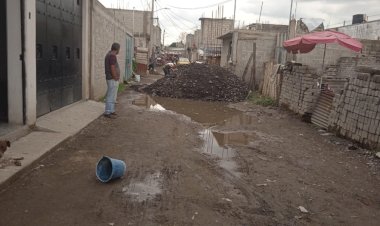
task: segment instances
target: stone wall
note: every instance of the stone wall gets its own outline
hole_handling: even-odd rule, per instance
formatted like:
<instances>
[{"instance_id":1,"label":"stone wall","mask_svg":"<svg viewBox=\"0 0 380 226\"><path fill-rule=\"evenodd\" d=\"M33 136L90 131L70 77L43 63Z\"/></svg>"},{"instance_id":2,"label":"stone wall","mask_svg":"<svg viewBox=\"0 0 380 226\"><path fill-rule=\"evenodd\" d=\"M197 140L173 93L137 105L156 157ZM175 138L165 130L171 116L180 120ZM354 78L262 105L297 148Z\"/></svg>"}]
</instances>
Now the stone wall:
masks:
<instances>
[{"instance_id":1,"label":"stone wall","mask_svg":"<svg viewBox=\"0 0 380 226\"><path fill-rule=\"evenodd\" d=\"M107 88L105 80L104 67L104 57L111 48L112 42L118 42L121 46L120 52L118 58L121 74L121 82L125 72L126 41L127 33L127 29L124 24L117 20L113 14L101 4L97 1L94 1L93 9L91 13L92 20L91 35L91 67L90 79L91 83L90 98L96 100L104 96Z\"/></svg>"},{"instance_id":2,"label":"stone wall","mask_svg":"<svg viewBox=\"0 0 380 226\"><path fill-rule=\"evenodd\" d=\"M329 127L341 135L354 140L370 147L378 147L380 143L380 61L375 59L373 66L357 66L345 88L343 94L336 94L333 104L333 110L331 113L329 123ZM371 61L367 61L368 64Z\"/></svg>"},{"instance_id":3,"label":"stone wall","mask_svg":"<svg viewBox=\"0 0 380 226\"><path fill-rule=\"evenodd\" d=\"M297 113L301 115L311 114L318 98L320 90L318 86L319 78L315 70L307 66L303 66L289 65L282 71L283 75L283 79L281 89L280 102L279 100L280 105L285 107L292 111Z\"/></svg>"}]
</instances>

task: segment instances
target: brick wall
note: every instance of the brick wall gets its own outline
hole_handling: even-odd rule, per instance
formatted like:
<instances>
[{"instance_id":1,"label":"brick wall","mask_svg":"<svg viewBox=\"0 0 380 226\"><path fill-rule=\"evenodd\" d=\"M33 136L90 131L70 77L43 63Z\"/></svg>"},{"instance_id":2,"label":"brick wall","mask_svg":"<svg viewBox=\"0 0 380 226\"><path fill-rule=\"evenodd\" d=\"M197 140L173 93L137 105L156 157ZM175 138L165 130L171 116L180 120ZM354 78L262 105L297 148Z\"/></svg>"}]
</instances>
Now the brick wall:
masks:
<instances>
[{"instance_id":1,"label":"brick wall","mask_svg":"<svg viewBox=\"0 0 380 226\"><path fill-rule=\"evenodd\" d=\"M104 96L107 88L105 80L104 67L104 57L111 48L112 43L116 42L120 43L121 47L118 57L121 74L121 78L123 78L125 73L125 64L127 28L113 16L111 12L98 2L94 0L94 8L91 13L92 21L92 26L91 28L92 32L91 36L92 40L91 51L91 85L90 98L96 100Z\"/></svg>"},{"instance_id":2,"label":"brick wall","mask_svg":"<svg viewBox=\"0 0 380 226\"><path fill-rule=\"evenodd\" d=\"M371 67L365 66L358 66L354 72L354 76L352 76L346 86L342 95L337 94L333 103L333 110L330 115L329 128L335 131L341 135L354 140L370 147L379 147L380 141L380 70L379 61Z\"/></svg>"},{"instance_id":3,"label":"brick wall","mask_svg":"<svg viewBox=\"0 0 380 226\"><path fill-rule=\"evenodd\" d=\"M317 84L319 82L319 78L316 72L316 70L304 65L300 66L293 65L287 67L283 72L283 79L281 89L280 101L280 105L286 107L290 110L295 112L301 115L308 113L312 113L314 107L317 101L319 94L320 90Z\"/></svg>"}]
</instances>

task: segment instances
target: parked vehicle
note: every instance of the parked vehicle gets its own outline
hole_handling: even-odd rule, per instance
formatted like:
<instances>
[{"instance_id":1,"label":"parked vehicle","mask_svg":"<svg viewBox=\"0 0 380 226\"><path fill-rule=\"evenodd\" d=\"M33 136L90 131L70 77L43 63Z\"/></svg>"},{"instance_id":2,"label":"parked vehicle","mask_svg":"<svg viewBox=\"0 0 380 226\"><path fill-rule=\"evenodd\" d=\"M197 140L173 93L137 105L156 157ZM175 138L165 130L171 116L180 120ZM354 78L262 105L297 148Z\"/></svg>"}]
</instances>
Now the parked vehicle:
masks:
<instances>
[{"instance_id":1,"label":"parked vehicle","mask_svg":"<svg viewBox=\"0 0 380 226\"><path fill-rule=\"evenodd\" d=\"M180 57L177 62L177 65L185 65L190 64L190 62L188 58L186 58Z\"/></svg>"}]
</instances>

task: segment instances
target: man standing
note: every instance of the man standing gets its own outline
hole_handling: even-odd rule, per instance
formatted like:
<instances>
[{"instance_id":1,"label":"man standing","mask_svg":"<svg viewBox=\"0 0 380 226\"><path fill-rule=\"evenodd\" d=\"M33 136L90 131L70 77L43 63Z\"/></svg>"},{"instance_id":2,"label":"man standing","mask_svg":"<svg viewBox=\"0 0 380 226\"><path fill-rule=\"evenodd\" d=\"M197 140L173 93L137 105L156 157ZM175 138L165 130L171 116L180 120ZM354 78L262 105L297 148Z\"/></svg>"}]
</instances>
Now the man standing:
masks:
<instances>
[{"instance_id":1,"label":"man standing","mask_svg":"<svg viewBox=\"0 0 380 226\"><path fill-rule=\"evenodd\" d=\"M116 55L119 53L120 48L120 44L116 43L113 43L111 49L107 54L105 58L105 71L107 86L106 100L105 107L105 111L104 116L108 118L113 118L116 116L115 109L115 102L118 86L118 82L120 78L120 69L118 64Z\"/></svg>"}]
</instances>

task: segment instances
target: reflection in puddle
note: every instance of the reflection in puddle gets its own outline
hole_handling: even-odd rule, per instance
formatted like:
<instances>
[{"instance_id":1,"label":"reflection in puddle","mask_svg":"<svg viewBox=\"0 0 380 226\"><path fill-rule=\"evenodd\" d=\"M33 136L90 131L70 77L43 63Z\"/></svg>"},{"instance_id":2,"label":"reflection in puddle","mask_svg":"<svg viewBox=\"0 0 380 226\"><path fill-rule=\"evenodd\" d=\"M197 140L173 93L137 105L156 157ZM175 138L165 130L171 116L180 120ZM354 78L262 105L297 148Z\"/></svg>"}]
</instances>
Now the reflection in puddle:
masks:
<instances>
[{"instance_id":1,"label":"reflection in puddle","mask_svg":"<svg viewBox=\"0 0 380 226\"><path fill-rule=\"evenodd\" d=\"M148 200L153 199L156 195L161 193L161 188L160 184L162 183L162 176L160 172L156 172L156 173L149 175L145 178L143 182L140 182L132 183L122 189L122 192L129 196L134 200L140 202Z\"/></svg>"},{"instance_id":2,"label":"reflection in puddle","mask_svg":"<svg viewBox=\"0 0 380 226\"><path fill-rule=\"evenodd\" d=\"M143 95L138 98L132 101L132 104L138 106L146 108L151 110L164 111L166 110L163 106L159 104L148 95Z\"/></svg>"},{"instance_id":3,"label":"reflection in puddle","mask_svg":"<svg viewBox=\"0 0 380 226\"><path fill-rule=\"evenodd\" d=\"M252 131L252 126L254 126L258 119L235 109L229 108L226 103L216 102L210 102L180 99L157 97L151 97L148 95L142 95L141 97L132 101L134 105L146 108L151 110L155 110L173 112L187 116L196 122L200 123L208 129L201 131L200 135L204 141L204 144L202 148L203 152L219 159L218 163L223 168L238 176L237 165L233 158L236 157L236 151L230 147L236 145L247 145L259 138L260 137L256 133ZM212 130L210 126L214 126Z\"/></svg>"},{"instance_id":4,"label":"reflection in puddle","mask_svg":"<svg viewBox=\"0 0 380 226\"><path fill-rule=\"evenodd\" d=\"M240 174L237 170L237 165L233 158L234 157L236 156L236 151L229 147L228 143L224 142L223 137L228 137L228 135L226 136L220 136L216 137L214 132L209 128L204 130L200 133L200 135L204 141L204 144L202 148L203 152L215 157L219 158L218 165L233 174L237 176ZM218 135L222 135L220 132Z\"/></svg>"}]
</instances>

